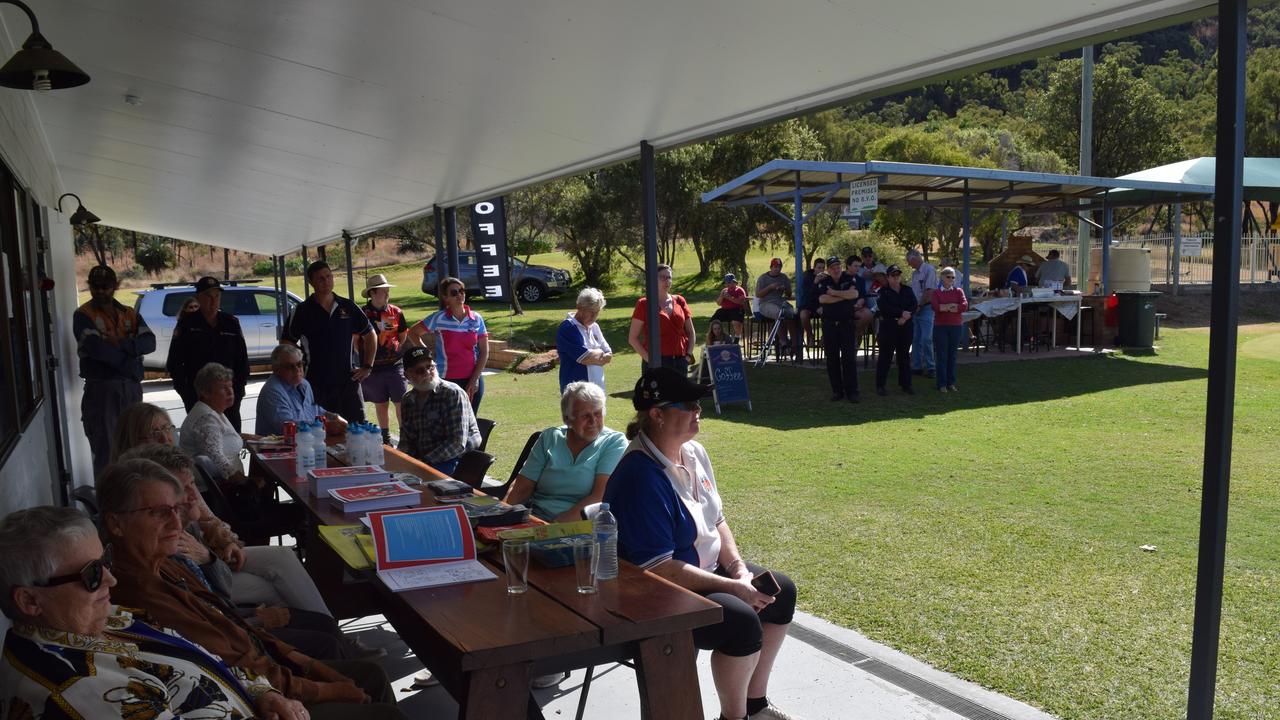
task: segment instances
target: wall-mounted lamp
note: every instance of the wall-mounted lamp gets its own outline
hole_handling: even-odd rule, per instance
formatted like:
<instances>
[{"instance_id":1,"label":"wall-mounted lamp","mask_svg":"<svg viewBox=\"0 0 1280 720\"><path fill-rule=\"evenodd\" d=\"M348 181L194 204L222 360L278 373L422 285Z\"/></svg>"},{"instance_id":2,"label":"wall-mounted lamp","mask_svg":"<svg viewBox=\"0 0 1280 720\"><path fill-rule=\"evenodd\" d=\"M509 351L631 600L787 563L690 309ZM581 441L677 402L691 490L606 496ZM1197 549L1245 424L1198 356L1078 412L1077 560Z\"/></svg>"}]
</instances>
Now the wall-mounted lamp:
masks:
<instances>
[{"instance_id":1,"label":"wall-mounted lamp","mask_svg":"<svg viewBox=\"0 0 1280 720\"><path fill-rule=\"evenodd\" d=\"M78 206L71 216L70 220L71 226L80 226L99 223L100 218L86 209L78 196L73 193L64 193L58 200L58 211L62 213L62 200L69 196L76 199Z\"/></svg>"},{"instance_id":2,"label":"wall-mounted lamp","mask_svg":"<svg viewBox=\"0 0 1280 720\"><path fill-rule=\"evenodd\" d=\"M20 0L0 0L0 3L16 5L26 13L32 26L32 33L25 41L22 48L0 68L0 86L18 89L33 89L42 93L54 89L75 87L89 82L89 76L60 53L54 50L49 42L40 34L37 20L30 8Z\"/></svg>"}]
</instances>

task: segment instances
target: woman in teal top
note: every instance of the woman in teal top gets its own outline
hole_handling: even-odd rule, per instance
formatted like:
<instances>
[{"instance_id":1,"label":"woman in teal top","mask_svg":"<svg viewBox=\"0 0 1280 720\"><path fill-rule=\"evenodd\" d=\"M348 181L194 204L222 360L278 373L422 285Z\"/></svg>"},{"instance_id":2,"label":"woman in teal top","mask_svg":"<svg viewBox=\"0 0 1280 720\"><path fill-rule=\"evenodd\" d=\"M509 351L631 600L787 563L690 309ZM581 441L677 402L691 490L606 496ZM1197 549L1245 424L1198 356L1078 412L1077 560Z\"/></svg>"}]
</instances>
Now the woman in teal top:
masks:
<instances>
[{"instance_id":1,"label":"woman in teal top","mask_svg":"<svg viewBox=\"0 0 1280 720\"><path fill-rule=\"evenodd\" d=\"M561 412L566 425L545 429L531 451L504 500L510 504L524 503L530 506L534 515L549 522L567 522L581 519L581 509L601 501L608 478L624 453L627 443L623 433L604 427L605 395L599 387L589 382L575 382L567 385L561 399Z\"/></svg>"}]
</instances>

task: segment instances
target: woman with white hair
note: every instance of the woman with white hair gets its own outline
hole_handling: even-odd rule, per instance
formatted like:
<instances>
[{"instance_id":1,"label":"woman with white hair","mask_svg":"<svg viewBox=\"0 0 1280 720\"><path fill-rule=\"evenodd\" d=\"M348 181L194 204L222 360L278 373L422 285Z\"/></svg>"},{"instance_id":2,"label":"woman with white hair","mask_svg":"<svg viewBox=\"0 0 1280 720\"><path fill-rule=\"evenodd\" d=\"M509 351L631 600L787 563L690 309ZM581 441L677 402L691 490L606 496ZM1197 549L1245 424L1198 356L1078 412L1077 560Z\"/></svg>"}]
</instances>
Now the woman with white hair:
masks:
<instances>
[{"instance_id":1,"label":"woman with white hair","mask_svg":"<svg viewBox=\"0 0 1280 720\"><path fill-rule=\"evenodd\" d=\"M529 504L534 515L549 522L565 522L581 519L582 508L601 501L609 477L627 447L623 433L604 427L605 392L592 383L580 381L568 384L561 398L561 410L565 425L544 430L520 470L505 499L508 504Z\"/></svg>"},{"instance_id":2,"label":"woman with white hair","mask_svg":"<svg viewBox=\"0 0 1280 720\"><path fill-rule=\"evenodd\" d=\"M556 339L556 345L560 360L560 388L562 393L571 382L588 381L604 390L604 367L612 360L613 354L611 347L605 339L597 322L599 314L607 303L600 289L586 287L578 294L575 311L568 314L559 327Z\"/></svg>"},{"instance_id":3,"label":"woman with white hair","mask_svg":"<svg viewBox=\"0 0 1280 720\"><path fill-rule=\"evenodd\" d=\"M70 717L99 718L128 716L225 718L268 717L303 720L308 716L302 703L284 698L263 675L235 667L175 633L146 624L111 604L109 594L115 584L110 546L104 548L90 519L74 509L45 506L16 511L0 522L0 608L14 622L4 639L3 662L0 666L0 706L7 709L6 717Z\"/></svg>"},{"instance_id":4,"label":"woman with white hair","mask_svg":"<svg viewBox=\"0 0 1280 720\"><path fill-rule=\"evenodd\" d=\"M244 473L239 454L244 447L244 440L224 413L235 401L234 376L231 370L219 363L208 363L197 372L194 381L195 390L199 399L186 417L180 429L180 446L193 456L203 455L210 458L224 479L234 484L244 480Z\"/></svg>"}]
</instances>

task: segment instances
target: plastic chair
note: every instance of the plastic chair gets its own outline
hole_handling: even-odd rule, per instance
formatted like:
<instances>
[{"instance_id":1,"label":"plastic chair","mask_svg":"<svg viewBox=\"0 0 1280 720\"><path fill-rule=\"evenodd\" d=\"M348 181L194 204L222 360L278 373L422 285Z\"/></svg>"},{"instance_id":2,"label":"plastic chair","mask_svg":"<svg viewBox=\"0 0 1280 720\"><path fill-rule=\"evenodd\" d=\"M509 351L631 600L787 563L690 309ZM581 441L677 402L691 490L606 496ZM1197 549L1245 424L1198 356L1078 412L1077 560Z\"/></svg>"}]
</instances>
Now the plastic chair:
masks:
<instances>
[{"instance_id":1,"label":"plastic chair","mask_svg":"<svg viewBox=\"0 0 1280 720\"><path fill-rule=\"evenodd\" d=\"M515 463L508 479L504 484L497 486L480 488L483 493L500 499L504 497L525 463L534 446L543 432L539 430L531 433Z\"/></svg>"},{"instance_id":2,"label":"plastic chair","mask_svg":"<svg viewBox=\"0 0 1280 720\"><path fill-rule=\"evenodd\" d=\"M457 466L452 474L453 478L464 482L476 489L482 489L485 475L496 459L495 456L479 450L469 450L460 457Z\"/></svg>"},{"instance_id":3,"label":"plastic chair","mask_svg":"<svg viewBox=\"0 0 1280 720\"><path fill-rule=\"evenodd\" d=\"M300 538L303 519L301 508L292 503L280 503L272 499L247 497L245 502L233 502L226 493L225 480L208 456L199 455L194 458L197 481L205 487L201 494L213 514L229 523L236 534L242 537L247 545L268 545L271 537L280 537L287 534ZM257 490L244 488L250 492Z\"/></svg>"},{"instance_id":4,"label":"plastic chair","mask_svg":"<svg viewBox=\"0 0 1280 720\"><path fill-rule=\"evenodd\" d=\"M486 450L487 444L491 433L496 425L496 421L489 419L476 417L476 420L481 438L481 443L476 449L482 451Z\"/></svg>"}]
</instances>

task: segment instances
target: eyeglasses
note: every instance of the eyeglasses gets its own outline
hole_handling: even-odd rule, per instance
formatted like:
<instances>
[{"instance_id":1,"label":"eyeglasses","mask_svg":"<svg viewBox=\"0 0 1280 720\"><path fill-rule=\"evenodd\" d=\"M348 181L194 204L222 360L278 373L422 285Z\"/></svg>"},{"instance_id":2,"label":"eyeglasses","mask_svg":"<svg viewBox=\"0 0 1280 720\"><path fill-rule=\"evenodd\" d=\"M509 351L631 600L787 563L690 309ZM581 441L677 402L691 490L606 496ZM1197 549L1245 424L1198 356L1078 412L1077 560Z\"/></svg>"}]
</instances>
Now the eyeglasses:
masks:
<instances>
[{"instance_id":1,"label":"eyeglasses","mask_svg":"<svg viewBox=\"0 0 1280 720\"><path fill-rule=\"evenodd\" d=\"M425 375L431 372L434 368L434 359L430 359L426 361L405 369L404 371L406 375Z\"/></svg>"},{"instance_id":2,"label":"eyeglasses","mask_svg":"<svg viewBox=\"0 0 1280 720\"><path fill-rule=\"evenodd\" d=\"M305 368L305 363L301 361L290 363L282 363L277 366L283 369L294 369L301 370Z\"/></svg>"},{"instance_id":3,"label":"eyeglasses","mask_svg":"<svg viewBox=\"0 0 1280 720\"><path fill-rule=\"evenodd\" d=\"M168 519L170 515L175 515L181 520L192 507L192 502L181 502L171 505L157 505L138 508L130 510L120 511L120 514L146 513L153 519L159 521L163 521Z\"/></svg>"},{"instance_id":4,"label":"eyeglasses","mask_svg":"<svg viewBox=\"0 0 1280 720\"><path fill-rule=\"evenodd\" d=\"M657 407L664 408L672 408L688 412L692 412L696 410L701 410L701 403L697 400L689 400L691 401L669 402L660 403Z\"/></svg>"},{"instance_id":5,"label":"eyeglasses","mask_svg":"<svg viewBox=\"0 0 1280 720\"><path fill-rule=\"evenodd\" d=\"M150 434L154 436L162 434L170 434L176 430L175 426L171 424L164 425L151 428Z\"/></svg>"},{"instance_id":6,"label":"eyeglasses","mask_svg":"<svg viewBox=\"0 0 1280 720\"><path fill-rule=\"evenodd\" d=\"M447 295L451 297L460 296L464 294L464 290L457 288L453 288L447 292Z\"/></svg>"},{"instance_id":7,"label":"eyeglasses","mask_svg":"<svg viewBox=\"0 0 1280 720\"><path fill-rule=\"evenodd\" d=\"M35 583L35 587L51 587L71 583L80 581L87 592L94 592L101 586L105 570L110 570L112 566L111 551L111 546L107 545L101 558L91 561L75 573L52 577L41 583Z\"/></svg>"}]
</instances>

